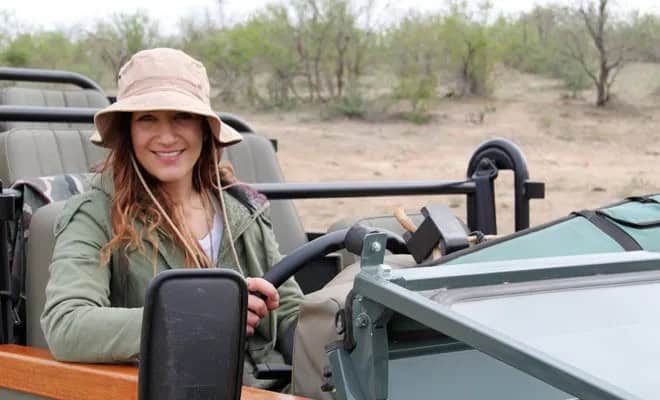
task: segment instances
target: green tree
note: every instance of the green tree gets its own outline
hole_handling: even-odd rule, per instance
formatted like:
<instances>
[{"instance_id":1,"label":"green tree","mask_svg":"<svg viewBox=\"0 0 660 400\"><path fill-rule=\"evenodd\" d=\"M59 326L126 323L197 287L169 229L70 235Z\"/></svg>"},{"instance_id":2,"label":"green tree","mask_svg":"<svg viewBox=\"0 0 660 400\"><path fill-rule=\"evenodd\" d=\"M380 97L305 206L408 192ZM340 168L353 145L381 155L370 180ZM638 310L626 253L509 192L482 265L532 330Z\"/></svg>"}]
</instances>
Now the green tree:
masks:
<instances>
[{"instance_id":1,"label":"green tree","mask_svg":"<svg viewBox=\"0 0 660 400\"><path fill-rule=\"evenodd\" d=\"M388 32L385 39L388 56L388 62L390 62L397 80L393 88L393 93L395 98L408 101L413 114L422 114L427 112L430 101L435 97L438 81L437 76L441 67L442 47L438 45L442 42L441 17L434 15L423 15L416 13L411 13L406 16L392 29Z\"/></svg>"},{"instance_id":2,"label":"green tree","mask_svg":"<svg viewBox=\"0 0 660 400\"><path fill-rule=\"evenodd\" d=\"M632 57L642 61L655 63L660 62L660 16L652 14L641 14L636 12L631 15L629 28L625 33L626 41L630 43L629 47L634 50Z\"/></svg>"},{"instance_id":3,"label":"green tree","mask_svg":"<svg viewBox=\"0 0 660 400\"><path fill-rule=\"evenodd\" d=\"M280 107L290 105L293 101L292 97L298 100L302 100L294 84L299 71L299 61L297 57L295 46L296 40L296 33L288 9L281 5L274 5L269 7L263 12L258 14L250 20L248 27L254 31L254 35L258 38L258 55L257 59L259 70L266 74L267 80L266 84L267 90L268 105Z\"/></svg>"},{"instance_id":4,"label":"green tree","mask_svg":"<svg viewBox=\"0 0 660 400\"><path fill-rule=\"evenodd\" d=\"M447 55L445 68L453 72L458 79L459 85L458 90L460 95L488 95L492 90L494 68L501 58L499 41L492 35L498 31L488 22L491 4L487 2L481 5L478 14L469 13L466 3L456 3L452 5L450 14L443 18L441 31L443 50Z\"/></svg>"},{"instance_id":5,"label":"green tree","mask_svg":"<svg viewBox=\"0 0 660 400\"><path fill-rule=\"evenodd\" d=\"M295 27L295 47L300 66L300 74L306 84L309 101L326 101L330 98L337 100L346 94L346 86L355 84L364 71L374 44L373 38L372 15L374 7L373 0L360 2L363 7L356 7L356 2L348 0L291 0L293 26ZM361 18L364 26L357 24ZM351 92L355 93L357 88L353 87Z\"/></svg>"},{"instance_id":6,"label":"green tree","mask_svg":"<svg viewBox=\"0 0 660 400\"><path fill-rule=\"evenodd\" d=\"M11 66L56 69L80 70L83 66L78 62L77 58L79 47L77 43L64 33L59 31L41 31L43 32L25 33L21 33L9 41L4 51L3 58L4 62Z\"/></svg>"},{"instance_id":7,"label":"green tree","mask_svg":"<svg viewBox=\"0 0 660 400\"><path fill-rule=\"evenodd\" d=\"M158 23L141 10L134 13L117 13L112 15L109 21L99 20L93 30L88 34L87 41L99 54L101 59L114 74L118 74L120 67L129 60L132 55L141 50L156 46L162 39L159 34Z\"/></svg>"}]
</instances>

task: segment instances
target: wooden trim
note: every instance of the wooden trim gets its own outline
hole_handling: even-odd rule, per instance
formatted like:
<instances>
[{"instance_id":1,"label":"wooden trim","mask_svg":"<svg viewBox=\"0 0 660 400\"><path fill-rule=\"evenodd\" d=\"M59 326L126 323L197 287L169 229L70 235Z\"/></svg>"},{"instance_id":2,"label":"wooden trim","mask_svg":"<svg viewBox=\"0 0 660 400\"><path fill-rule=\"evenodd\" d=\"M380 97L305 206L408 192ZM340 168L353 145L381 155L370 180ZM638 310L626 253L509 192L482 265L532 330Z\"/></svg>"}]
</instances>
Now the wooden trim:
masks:
<instances>
[{"instance_id":1,"label":"wooden trim","mask_svg":"<svg viewBox=\"0 0 660 400\"><path fill-rule=\"evenodd\" d=\"M47 350L15 345L0 345L0 387L8 389L59 400L137 400L137 392L138 370L136 366L122 365L113 365L66 363L55 361ZM242 393L242 399L249 400L303 400L303 398L243 386Z\"/></svg>"}]
</instances>

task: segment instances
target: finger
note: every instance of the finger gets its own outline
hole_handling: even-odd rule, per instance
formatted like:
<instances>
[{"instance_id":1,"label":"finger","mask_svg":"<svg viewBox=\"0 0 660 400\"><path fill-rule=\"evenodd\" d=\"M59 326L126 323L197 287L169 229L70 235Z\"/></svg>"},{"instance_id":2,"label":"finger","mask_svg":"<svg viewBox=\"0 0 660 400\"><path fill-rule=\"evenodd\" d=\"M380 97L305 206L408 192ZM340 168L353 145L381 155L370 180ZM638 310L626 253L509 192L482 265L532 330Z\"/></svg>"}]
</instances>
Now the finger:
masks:
<instances>
[{"instance_id":1,"label":"finger","mask_svg":"<svg viewBox=\"0 0 660 400\"><path fill-rule=\"evenodd\" d=\"M274 310L278 308L279 306L279 294L275 299L268 298L266 304L268 310Z\"/></svg>"},{"instance_id":2,"label":"finger","mask_svg":"<svg viewBox=\"0 0 660 400\"><path fill-rule=\"evenodd\" d=\"M276 309L279 305L279 294L273 285L269 282L261 278L248 278L247 281L248 291L262 294L265 298L265 301L268 308L270 310Z\"/></svg>"},{"instance_id":3,"label":"finger","mask_svg":"<svg viewBox=\"0 0 660 400\"><path fill-rule=\"evenodd\" d=\"M268 308L266 303L258 297L254 295L250 294L248 297L248 309L262 318L266 316L268 312Z\"/></svg>"},{"instance_id":4,"label":"finger","mask_svg":"<svg viewBox=\"0 0 660 400\"><path fill-rule=\"evenodd\" d=\"M246 325L246 336L249 336L247 337L254 335L254 328L248 325Z\"/></svg>"},{"instance_id":5,"label":"finger","mask_svg":"<svg viewBox=\"0 0 660 400\"><path fill-rule=\"evenodd\" d=\"M254 330L258 325L260 322L261 318L256 314L250 311L247 311L246 325Z\"/></svg>"}]
</instances>

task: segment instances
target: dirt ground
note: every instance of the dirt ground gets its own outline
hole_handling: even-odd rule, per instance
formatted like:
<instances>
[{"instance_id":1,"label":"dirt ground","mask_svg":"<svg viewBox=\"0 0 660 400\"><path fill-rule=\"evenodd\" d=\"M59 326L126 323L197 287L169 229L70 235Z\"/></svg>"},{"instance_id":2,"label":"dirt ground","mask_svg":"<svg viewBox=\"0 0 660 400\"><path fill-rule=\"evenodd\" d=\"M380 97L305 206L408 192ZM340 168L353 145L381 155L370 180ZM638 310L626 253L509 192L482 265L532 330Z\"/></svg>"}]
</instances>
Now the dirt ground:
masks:
<instances>
[{"instance_id":1,"label":"dirt ground","mask_svg":"<svg viewBox=\"0 0 660 400\"><path fill-rule=\"evenodd\" d=\"M518 144L526 156L531 179L546 182L546 199L532 201L531 220L533 225L561 217L573 211L605 205L629 195L660 192L660 174L656 171L660 158L660 65L632 64L622 71L614 87L615 98L607 109L597 109L591 105L593 94L587 91L575 99L568 98L558 82L511 71L498 72L498 86L490 99L442 100L433 106L433 121L425 126L391 119L380 123L343 119L323 122L315 112L297 112L254 114L245 117L257 131L279 141L279 158L288 181L317 182L340 180L378 180L423 179L458 180L464 179L469 158L478 144L490 138L505 137ZM390 214L396 206L418 211L425 203L449 204L459 216L465 216L463 196L426 196L352 199L307 200L296 202L307 229L324 231L331 222L346 216ZM500 233L513 232L513 190L511 173L501 173L497 184L498 226Z\"/></svg>"}]
</instances>

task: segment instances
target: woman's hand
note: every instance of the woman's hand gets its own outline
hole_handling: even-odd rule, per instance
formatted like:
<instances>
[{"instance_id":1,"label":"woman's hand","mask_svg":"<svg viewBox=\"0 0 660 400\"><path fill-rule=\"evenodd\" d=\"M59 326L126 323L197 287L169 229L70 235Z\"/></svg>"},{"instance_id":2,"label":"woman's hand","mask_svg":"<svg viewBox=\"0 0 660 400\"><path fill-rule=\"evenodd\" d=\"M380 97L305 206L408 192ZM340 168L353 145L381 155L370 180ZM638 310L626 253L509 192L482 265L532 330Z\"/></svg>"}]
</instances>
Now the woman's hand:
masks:
<instances>
[{"instance_id":1,"label":"woman's hand","mask_svg":"<svg viewBox=\"0 0 660 400\"><path fill-rule=\"evenodd\" d=\"M246 332L247 336L252 336L261 320L266 316L268 312L273 310L279 307L279 295L275 287L269 282L261 278L246 278L248 292L247 317Z\"/></svg>"}]
</instances>

